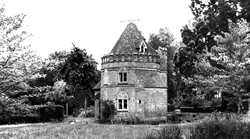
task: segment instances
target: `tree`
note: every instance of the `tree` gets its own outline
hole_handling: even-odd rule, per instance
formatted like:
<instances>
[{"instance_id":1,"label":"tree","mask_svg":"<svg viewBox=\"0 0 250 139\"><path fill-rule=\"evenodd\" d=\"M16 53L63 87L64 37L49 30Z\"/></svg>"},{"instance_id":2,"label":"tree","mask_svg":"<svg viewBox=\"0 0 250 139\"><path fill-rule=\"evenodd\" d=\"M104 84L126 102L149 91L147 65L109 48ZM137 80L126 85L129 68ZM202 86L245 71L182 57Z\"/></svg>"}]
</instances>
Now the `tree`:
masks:
<instances>
[{"instance_id":1,"label":"tree","mask_svg":"<svg viewBox=\"0 0 250 139\"><path fill-rule=\"evenodd\" d=\"M164 28L160 28L158 34L150 34L148 43L149 43L150 46L156 50L158 50L158 47L161 47L166 48L171 45L174 41L175 40L174 37L170 31L167 27L162 27Z\"/></svg>"},{"instance_id":2,"label":"tree","mask_svg":"<svg viewBox=\"0 0 250 139\"><path fill-rule=\"evenodd\" d=\"M184 26L181 31L182 39L184 46L180 47L174 59L175 66L177 70L181 76L182 82L179 87L179 92L181 92L185 95L190 94L188 95L196 94L198 90L195 89L200 88L204 88L200 91L205 94L213 90L216 90L216 87L208 83L214 83L215 78L210 78L219 73L228 70L227 64L224 63L219 60L214 58L214 49L218 47L218 42L215 38L219 36L225 39L227 33L232 34L232 29L231 25L236 25L242 18L250 22L249 9L250 5L249 1L245 0L191 0L190 8L194 16L194 24L188 26ZM249 32L245 32L246 35Z\"/></svg>"},{"instance_id":3,"label":"tree","mask_svg":"<svg viewBox=\"0 0 250 139\"><path fill-rule=\"evenodd\" d=\"M174 53L177 48L179 44L174 44L175 39L174 38L174 37L170 31L167 27L163 27L165 28L160 28L158 34L150 34L148 44L156 50L158 50L160 46L160 48L166 48L167 52L167 57L165 63L167 66L167 71L168 77L167 75L168 85L168 99L170 100L176 97L176 88L175 76L173 75L175 71L174 70L173 57L174 59Z\"/></svg>"},{"instance_id":4,"label":"tree","mask_svg":"<svg viewBox=\"0 0 250 139\"><path fill-rule=\"evenodd\" d=\"M66 61L64 62L60 68L58 77L59 79L63 79L69 86L72 94L73 94L75 98L77 103L79 104L78 107L82 107L84 103L84 98L88 98L88 100L92 100L94 97L94 93L93 89L92 89L97 82L99 82L100 78L100 73L97 69L96 67L97 63L92 57L92 56L87 54L86 50L84 48L83 50L79 48L74 46L70 53L67 57Z\"/></svg>"},{"instance_id":5,"label":"tree","mask_svg":"<svg viewBox=\"0 0 250 139\"><path fill-rule=\"evenodd\" d=\"M66 83L67 82L65 82L61 80L62 81L59 81L55 82L53 87L51 91L45 93L45 100L56 104L60 104L61 105L66 103L71 96L69 96L68 92L67 94L68 90L68 87Z\"/></svg>"},{"instance_id":6,"label":"tree","mask_svg":"<svg viewBox=\"0 0 250 139\"><path fill-rule=\"evenodd\" d=\"M25 15L21 14L13 16L6 16L3 14L4 10L3 6L1 9L0 7L0 91L4 93L10 90L15 88L16 86L22 82L26 82L28 79L33 78L39 76L38 72L40 68L41 62L41 58L34 53L34 52L29 49L30 46L26 46L22 45L22 43L26 38L30 36L26 31L22 31L21 29L23 21L25 17Z\"/></svg>"},{"instance_id":7,"label":"tree","mask_svg":"<svg viewBox=\"0 0 250 139\"><path fill-rule=\"evenodd\" d=\"M206 51L210 52L212 47L218 43L214 39L215 36L220 35L224 36L224 32L229 33L229 20L234 23L237 23L238 20L242 18L247 19L245 20L250 21L250 2L246 0L205 0L207 1L201 0L191 0L190 8L194 16L194 21L195 19L194 25L185 26L181 31L182 36L182 40L185 45L184 47L179 48L179 52L175 59L175 63L176 67L178 67L181 74L186 77L190 77L197 72L195 68L195 62L199 61L197 55L201 54L206 53ZM215 61L209 58L210 64L215 67L222 69L226 68Z\"/></svg>"},{"instance_id":8,"label":"tree","mask_svg":"<svg viewBox=\"0 0 250 139\"><path fill-rule=\"evenodd\" d=\"M69 52L65 51L56 51L52 53L51 53L45 61L43 61L43 64L41 69L40 70L40 74L44 74L46 76L33 79L30 80L29 83L30 86L33 87L49 86L53 86L57 79L58 78L56 78L59 73L59 71L62 66L66 60L68 55L69 55Z\"/></svg>"},{"instance_id":9,"label":"tree","mask_svg":"<svg viewBox=\"0 0 250 139\"><path fill-rule=\"evenodd\" d=\"M229 102L237 104L239 113L241 110L242 103L244 100L244 98L249 98L250 94L243 87L246 81L250 80L250 71L249 73L250 65L250 49L249 45L250 41L250 35L245 34L250 30L249 24L244 20L239 20L237 24L229 21L229 33L224 32L224 37L220 35L215 36L215 41L218 42L218 45L212 47L211 52L207 52L206 55L200 55L202 60L196 63L195 67L200 71L191 78L187 78L186 83L192 85L196 86L192 89L198 92L209 92L211 91L226 92L234 97L229 100ZM226 69L221 69L217 67L213 67L207 59L208 57L224 66Z\"/></svg>"}]
</instances>

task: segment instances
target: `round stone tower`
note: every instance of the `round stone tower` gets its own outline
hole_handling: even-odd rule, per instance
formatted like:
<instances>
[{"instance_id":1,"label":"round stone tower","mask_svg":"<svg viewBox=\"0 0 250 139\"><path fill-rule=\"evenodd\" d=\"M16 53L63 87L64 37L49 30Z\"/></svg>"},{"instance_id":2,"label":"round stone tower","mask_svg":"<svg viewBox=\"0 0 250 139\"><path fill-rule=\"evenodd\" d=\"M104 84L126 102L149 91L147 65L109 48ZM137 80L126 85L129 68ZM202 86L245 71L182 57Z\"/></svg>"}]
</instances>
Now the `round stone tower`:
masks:
<instances>
[{"instance_id":1,"label":"round stone tower","mask_svg":"<svg viewBox=\"0 0 250 139\"><path fill-rule=\"evenodd\" d=\"M116 107L119 114L128 114L135 113L139 114L143 116L154 116L151 114L165 115L167 111L167 74L166 65L163 66L161 61L162 61L161 55L146 43L146 42L140 31L139 31L134 23L129 23L123 32L113 48L109 54L103 56L102 58L101 81L100 98L104 100L112 100L115 104Z\"/></svg>"}]
</instances>

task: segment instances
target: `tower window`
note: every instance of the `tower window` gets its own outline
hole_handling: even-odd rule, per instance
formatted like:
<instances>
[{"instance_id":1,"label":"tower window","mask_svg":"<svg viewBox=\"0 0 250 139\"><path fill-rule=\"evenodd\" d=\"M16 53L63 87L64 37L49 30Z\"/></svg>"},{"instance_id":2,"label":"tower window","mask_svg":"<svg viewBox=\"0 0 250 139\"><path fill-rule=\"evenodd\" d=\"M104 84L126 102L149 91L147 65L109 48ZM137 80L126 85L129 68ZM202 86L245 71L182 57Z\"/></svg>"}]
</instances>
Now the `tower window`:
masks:
<instances>
[{"instance_id":1,"label":"tower window","mask_svg":"<svg viewBox=\"0 0 250 139\"><path fill-rule=\"evenodd\" d=\"M127 82L127 72L120 72L119 75L119 82Z\"/></svg>"},{"instance_id":2,"label":"tower window","mask_svg":"<svg viewBox=\"0 0 250 139\"><path fill-rule=\"evenodd\" d=\"M118 96L118 108L117 106L118 110L119 111L127 111L128 109L128 96L125 92L121 92Z\"/></svg>"}]
</instances>

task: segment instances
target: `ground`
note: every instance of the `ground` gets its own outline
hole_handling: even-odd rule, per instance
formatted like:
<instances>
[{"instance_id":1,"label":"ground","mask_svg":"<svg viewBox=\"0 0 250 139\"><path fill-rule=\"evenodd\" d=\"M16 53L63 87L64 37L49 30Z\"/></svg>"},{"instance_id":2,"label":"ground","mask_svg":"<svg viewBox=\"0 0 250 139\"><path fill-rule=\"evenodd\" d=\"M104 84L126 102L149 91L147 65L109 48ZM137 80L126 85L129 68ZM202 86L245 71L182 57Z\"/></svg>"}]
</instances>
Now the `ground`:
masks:
<instances>
[{"instance_id":1,"label":"ground","mask_svg":"<svg viewBox=\"0 0 250 139\"><path fill-rule=\"evenodd\" d=\"M8 125L4 125L0 126L0 138L10 138L17 139L15 138L32 139L48 138L51 139L65 139L84 138L89 139L93 138L98 139L112 138L117 139L124 138L131 139L146 138L144 137L153 131L151 130L158 130L167 124L164 125L105 125L101 124L93 123L93 119L73 118L67 118L64 122L60 123L42 123L30 124ZM183 124L178 124L183 127L193 125L190 123Z\"/></svg>"},{"instance_id":2,"label":"ground","mask_svg":"<svg viewBox=\"0 0 250 139\"><path fill-rule=\"evenodd\" d=\"M188 118L191 122L190 124L186 122L178 124L172 124L148 125L134 125L112 124L114 125L106 124L101 124L94 122L94 118L76 118L72 117L66 118L63 122L57 123L42 123L28 124L6 125L0 125L0 138L27 139L45 139L43 138L50 139L71 139L80 138L93 139L91 138L98 139L136 139L145 138L147 135L155 133L157 134L158 131L164 127L169 126L177 126L181 127L184 136L189 136L190 132L190 127L194 127L200 122L206 120L214 114L212 113L189 113L187 114L181 114L175 118L179 119L177 120L187 121ZM245 122L250 122L250 114L247 114L241 118ZM221 115L221 117L225 117L225 113L216 113L216 115ZM235 118L236 117L230 117Z\"/></svg>"}]
</instances>

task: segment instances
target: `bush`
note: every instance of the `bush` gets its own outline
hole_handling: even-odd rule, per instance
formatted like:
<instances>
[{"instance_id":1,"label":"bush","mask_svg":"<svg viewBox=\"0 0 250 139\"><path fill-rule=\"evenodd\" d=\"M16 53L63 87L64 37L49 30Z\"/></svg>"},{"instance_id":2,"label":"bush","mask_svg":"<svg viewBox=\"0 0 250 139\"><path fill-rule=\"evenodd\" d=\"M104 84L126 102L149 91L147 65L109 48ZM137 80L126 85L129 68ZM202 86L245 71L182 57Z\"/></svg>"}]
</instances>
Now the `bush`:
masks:
<instances>
[{"instance_id":1,"label":"bush","mask_svg":"<svg viewBox=\"0 0 250 139\"><path fill-rule=\"evenodd\" d=\"M135 125L143 124L148 125L154 125L165 124L166 122L166 118L162 118L144 119L143 118L139 113L127 113L129 114L117 115L112 118L110 123L114 124L118 124Z\"/></svg>"},{"instance_id":2,"label":"bush","mask_svg":"<svg viewBox=\"0 0 250 139\"><path fill-rule=\"evenodd\" d=\"M250 137L250 124L239 120L240 118L239 116L231 115L224 115L223 118L216 115L215 116L209 119L208 119L192 128L190 134L190 139L215 139L219 138L219 139L223 138L242 139L249 139Z\"/></svg>"},{"instance_id":3,"label":"bush","mask_svg":"<svg viewBox=\"0 0 250 139\"><path fill-rule=\"evenodd\" d=\"M150 134L146 136L146 139L183 139L182 135L183 133L182 134L182 129L178 126L167 126L162 129L160 130L153 130Z\"/></svg>"},{"instance_id":4,"label":"bush","mask_svg":"<svg viewBox=\"0 0 250 139\"><path fill-rule=\"evenodd\" d=\"M64 117L64 107L60 105L42 105L38 107L37 110L40 116L40 121L43 122L58 121L62 121Z\"/></svg>"},{"instance_id":5,"label":"bush","mask_svg":"<svg viewBox=\"0 0 250 139\"><path fill-rule=\"evenodd\" d=\"M23 123L34 123L39 122L40 117L38 113L36 111L36 107L22 104L15 103L10 105L5 106L4 111L3 110L0 114L0 124L6 124Z\"/></svg>"},{"instance_id":6,"label":"bush","mask_svg":"<svg viewBox=\"0 0 250 139\"><path fill-rule=\"evenodd\" d=\"M175 105L173 104L168 104L168 112L173 112L175 109Z\"/></svg>"},{"instance_id":7,"label":"bush","mask_svg":"<svg viewBox=\"0 0 250 139\"><path fill-rule=\"evenodd\" d=\"M142 121L140 116L136 114L133 114L129 113L127 114L121 115L117 115L112 119L112 123L115 124L128 124L126 125L130 124L134 125L135 124L143 124L143 121Z\"/></svg>"},{"instance_id":8,"label":"bush","mask_svg":"<svg viewBox=\"0 0 250 139\"><path fill-rule=\"evenodd\" d=\"M99 117L99 122L110 122L112 119L117 113L115 106L113 102L114 101L108 100L104 100L106 101L100 101L102 108L101 106L102 111L101 109L102 114L101 112L102 117Z\"/></svg>"},{"instance_id":9,"label":"bush","mask_svg":"<svg viewBox=\"0 0 250 139\"><path fill-rule=\"evenodd\" d=\"M82 108L80 109L75 109L73 110L72 115L73 117L77 117L81 114Z\"/></svg>"},{"instance_id":10,"label":"bush","mask_svg":"<svg viewBox=\"0 0 250 139\"><path fill-rule=\"evenodd\" d=\"M211 101L211 106L214 107L220 107L222 103L222 98L213 98Z\"/></svg>"}]
</instances>

